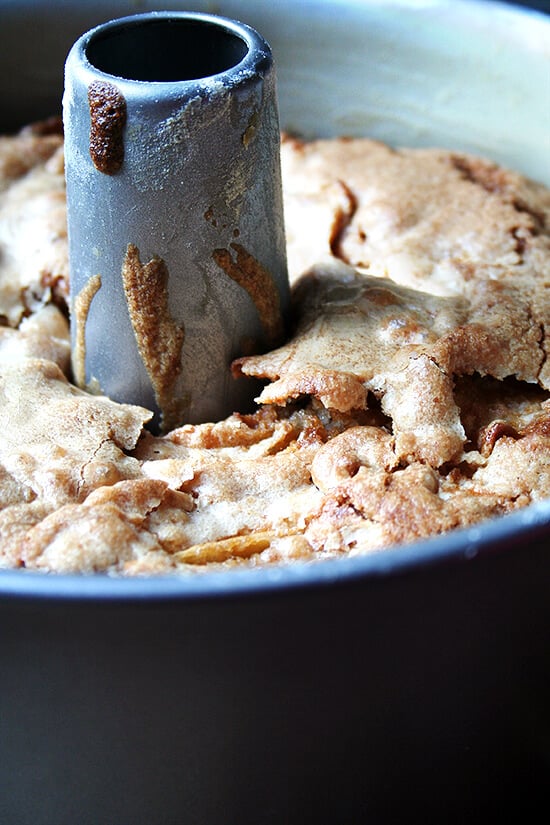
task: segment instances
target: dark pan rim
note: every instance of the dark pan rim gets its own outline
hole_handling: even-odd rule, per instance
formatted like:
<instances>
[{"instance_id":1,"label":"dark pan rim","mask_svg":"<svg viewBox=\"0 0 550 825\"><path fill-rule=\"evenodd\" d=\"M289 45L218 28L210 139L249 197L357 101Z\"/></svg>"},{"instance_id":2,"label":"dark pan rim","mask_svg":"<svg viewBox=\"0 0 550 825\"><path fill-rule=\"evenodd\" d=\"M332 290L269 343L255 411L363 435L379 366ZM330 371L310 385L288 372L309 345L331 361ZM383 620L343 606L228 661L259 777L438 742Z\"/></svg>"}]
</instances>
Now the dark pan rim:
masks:
<instances>
[{"instance_id":1,"label":"dark pan rim","mask_svg":"<svg viewBox=\"0 0 550 825\"><path fill-rule=\"evenodd\" d=\"M332 587L336 585L399 575L412 570L440 564L460 564L480 558L505 552L521 553L527 551L530 545L547 543L550 551L550 500L545 500L510 514L442 535L380 550L361 556L267 567L235 569L220 572L189 574L176 573L158 576L128 577L99 573L83 575L71 574L52 574L21 570L0 570L0 599L25 599L71 602L131 602L188 601L255 596L291 590Z\"/></svg>"},{"instance_id":2,"label":"dark pan rim","mask_svg":"<svg viewBox=\"0 0 550 825\"><path fill-rule=\"evenodd\" d=\"M230 599L279 593L300 589L327 588L340 584L387 578L436 565L447 564L457 565L504 553L523 553L533 545L550 547L550 498L508 515L442 535L372 552L367 555L252 569L247 568L193 575L175 573L161 576L125 577L98 573L87 575L48 574L24 570L0 570L0 600L87 603L175 602L217 599ZM493 10L536 20L537 25L546 24L550 19L547 12L524 5L493 0ZM479 3L466 0L463 6L479 7ZM24 2L23 6L47 5Z\"/></svg>"}]
</instances>

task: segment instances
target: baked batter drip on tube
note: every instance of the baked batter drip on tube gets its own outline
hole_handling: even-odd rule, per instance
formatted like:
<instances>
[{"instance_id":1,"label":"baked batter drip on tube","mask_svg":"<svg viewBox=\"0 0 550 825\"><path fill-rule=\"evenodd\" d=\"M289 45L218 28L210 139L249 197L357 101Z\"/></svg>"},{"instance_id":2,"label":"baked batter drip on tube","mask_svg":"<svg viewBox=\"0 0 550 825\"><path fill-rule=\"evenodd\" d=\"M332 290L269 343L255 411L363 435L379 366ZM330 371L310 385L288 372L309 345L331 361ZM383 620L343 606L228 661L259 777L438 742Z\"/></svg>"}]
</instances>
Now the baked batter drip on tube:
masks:
<instances>
[{"instance_id":1,"label":"baked batter drip on tube","mask_svg":"<svg viewBox=\"0 0 550 825\"><path fill-rule=\"evenodd\" d=\"M282 342L288 294L279 151L280 136L273 62L269 46L259 34L244 24L213 15L179 12L149 12L111 21L84 34L71 48L65 67L64 122L71 291L71 328L74 377L79 385L121 402L141 405L153 411L152 427L163 432L181 424L220 419L234 411L249 408L254 391L249 379L232 377L229 365L234 358L276 346Z\"/></svg>"}]
</instances>

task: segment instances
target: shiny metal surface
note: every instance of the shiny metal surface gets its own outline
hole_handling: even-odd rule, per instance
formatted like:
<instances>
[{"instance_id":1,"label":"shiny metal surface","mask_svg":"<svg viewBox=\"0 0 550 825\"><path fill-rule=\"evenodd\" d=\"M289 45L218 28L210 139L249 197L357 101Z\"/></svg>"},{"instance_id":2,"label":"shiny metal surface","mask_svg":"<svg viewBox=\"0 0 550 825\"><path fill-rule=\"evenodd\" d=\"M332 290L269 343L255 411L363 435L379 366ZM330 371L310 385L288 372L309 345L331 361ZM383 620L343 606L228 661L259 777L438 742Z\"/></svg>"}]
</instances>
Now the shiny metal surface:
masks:
<instances>
[{"instance_id":1,"label":"shiny metal surface","mask_svg":"<svg viewBox=\"0 0 550 825\"><path fill-rule=\"evenodd\" d=\"M72 312L73 363L81 384L121 402L138 404L155 411L155 428L167 430L182 423L218 420L236 410L249 410L256 386L231 376L230 361L248 350L262 351L282 341L288 296L279 153L279 124L273 62L269 45L254 29L226 18L196 13L154 12L111 21L84 34L70 50L65 69L64 117Z\"/></svg>"}]
</instances>

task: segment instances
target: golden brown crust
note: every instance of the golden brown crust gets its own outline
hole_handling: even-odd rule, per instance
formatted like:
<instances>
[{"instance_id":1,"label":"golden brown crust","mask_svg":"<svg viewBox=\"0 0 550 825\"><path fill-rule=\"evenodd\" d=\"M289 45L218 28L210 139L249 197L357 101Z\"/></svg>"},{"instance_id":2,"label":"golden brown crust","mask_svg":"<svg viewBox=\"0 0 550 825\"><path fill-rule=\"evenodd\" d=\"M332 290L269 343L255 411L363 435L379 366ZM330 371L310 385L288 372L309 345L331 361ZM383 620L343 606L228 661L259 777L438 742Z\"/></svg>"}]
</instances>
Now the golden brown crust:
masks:
<instances>
[{"instance_id":1,"label":"golden brown crust","mask_svg":"<svg viewBox=\"0 0 550 825\"><path fill-rule=\"evenodd\" d=\"M47 304L28 317L23 319L17 330L7 326L0 326L0 368L30 358L44 359L54 362L68 376L70 365L70 351L69 328L68 322L64 314L53 304Z\"/></svg>"},{"instance_id":2,"label":"golden brown crust","mask_svg":"<svg viewBox=\"0 0 550 825\"><path fill-rule=\"evenodd\" d=\"M62 134L54 133L41 134L39 129L27 129L13 137L0 137L0 317L6 324L17 326L21 318L50 300L64 300L68 295L68 263Z\"/></svg>"},{"instance_id":3,"label":"golden brown crust","mask_svg":"<svg viewBox=\"0 0 550 825\"><path fill-rule=\"evenodd\" d=\"M550 388L550 370L545 331L550 314L547 284L550 277L550 190L480 158L438 150L416 149L395 150L370 140L341 140L302 142L289 138L283 142L282 159L285 188L285 210L295 230L289 233L289 256L293 278L328 257L335 257L373 276L392 279L395 283L434 295L466 297L477 315L497 329L504 318L531 331L532 356L521 377L525 380L539 380L542 385ZM338 186L346 191L348 205L343 217L341 205L326 195ZM314 212L318 232L308 230L308 213L314 200L321 215ZM506 311L501 311L501 302L506 301Z\"/></svg>"},{"instance_id":4,"label":"golden brown crust","mask_svg":"<svg viewBox=\"0 0 550 825\"><path fill-rule=\"evenodd\" d=\"M73 501L83 501L94 488L139 474L139 466L136 460L125 455L135 444L150 413L139 408L113 403L109 399L89 395L71 386L57 365L50 361L29 358L4 367L0 373L0 400L3 416L3 425L0 434L0 463L18 483L32 490L34 498L54 507Z\"/></svg>"},{"instance_id":5,"label":"golden brown crust","mask_svg":"<svg viewBox=\"0 0 550 825\"><path fill-rule=\"evenodd\" d=\"M292 219L288 258L310 268L301 278L293 271L298 322L295 337L278 351L238 360L234 368L243 373L271 380L258 399L263 403L283 404L301 395L313 395L329 408L348 410L368 405L368 392L375 394L392 420L399 460L423 460L436 467L458 458L466 439L452 391L456 376L478 374L502 379L511 376L549 388L545 329L550 322L550 306L547 285L550 274L550 198L547 189L480 159L434 150L394 150L368 139L303 142L291 138L283 142L285 206ZM346 193L347 212L332 194L337 188ZM317 231L300 230L314 219Z\"/></svg>"},{"instance_id":6,"label":"golden brown crust","mask_svg":"<svg viewBox=\"0 0 550 825\"><path fill-rule=\"evenodd\" d=\"M443 532L506 513L550 495L550 403L546 327L550 314L549 190L486 161L440 150L395 150L367 140L283 141L283 171L295 328L289 342L270 353L237 360L233 371L266 380L256 414L235 414L220 422L183 426L157 438L142 429L151 413L86 393L69 384L69 338L63 302L67 283L61 136L45 124L0 141L0 308L5 323L0 328L0 566L59 572L108 572L115 575L200 574L206 571L311 561L364 553Z\"/></svg>"}]
</instances>

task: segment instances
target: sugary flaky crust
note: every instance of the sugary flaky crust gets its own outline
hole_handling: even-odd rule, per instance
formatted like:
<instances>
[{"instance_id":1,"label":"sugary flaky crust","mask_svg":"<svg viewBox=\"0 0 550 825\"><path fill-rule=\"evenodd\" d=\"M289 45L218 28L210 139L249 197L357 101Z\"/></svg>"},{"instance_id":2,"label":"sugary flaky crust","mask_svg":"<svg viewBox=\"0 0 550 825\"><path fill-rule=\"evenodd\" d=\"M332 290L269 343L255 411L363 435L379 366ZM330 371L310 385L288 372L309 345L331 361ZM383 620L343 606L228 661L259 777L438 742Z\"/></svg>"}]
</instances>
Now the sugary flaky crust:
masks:
<instances>
[{"instance_id":1,"label":"sugary flaky crust","mask_svg":"<svg viewBox=\"0 0 550 825\"><path fill-rule=\"evenodd\" d=\"M528 380L540 367L539 331L521 309L515 313L503 302L495 306L493 317L460 296L441 297L400 286L390 280L361 274L343 264L329 263L315 267L298 285L296 292L299 317L296 332L291 341L275 352L236 361L236 366L243 374L272 379L258 399L263 403L281 404L304 395L314 395L328 408L343 412L368 407L370 392L381 401L383 409L392 420L399 460L423 460L435 467L459 458L465 439L459 411L453 397L454 375L477 373L503 378L513 375Z\"/></svg>"},{"instance_id":2,"label":"sugary flaky crust","mask_svg":"<svg viewBox=\"0 0 550 825\"><path fill-rule=\"evenodd\" d=\"M0 317L6 325L17 326L23 316L36 310L53 296L66 298L68 294L68 263L63 148L63 139L60 123L54 120L24 130L15 137L0 136Z\"/></svg>"},{"instance_id":3,"label":"sugary flaky crust","mask_svg":"<svg viewBox=\"0 0 550 825\"><path fill-rule=\"evenodd\" d=\"M288 138L282 144L282 160L285 185L285 211L288 221L289 262L293 280L323 259L336 258L373 276L387 278L402 286L439 296L462 296L470 302L480 317L497 326L504 314L525 319L536 331L539 345L522 380L537 380L548 389L550 385L546 328L550 315L550 189L487 161L467 155L431 149L394 149L370 140L336 140L305 142Z\"/></svg>"},{"instance_id":4,"label":"sugary flaky crust","mask_svg":"<svg viewBox=\"0 0 550 825\"><path fill-rule=\"evenodd\" d=\"M394 150L369 140L320 141L307 144L288 138L283 144L286 210L290 217L289 256L292 268L311 266L295 283L297 330L291 341L273 353L236 362L242 373L272 380L258 399L263 403L284 404L287 399L313 393L327 407L341 410L367 406L369 391L381 399L385 412L391 417L400 460L422 460L436 467L459 457L465 437L453 395L454 376L475 373L502 379L511 376L550 388L546 330L550 325L550 197L546 189L479 159L432 150ZM346 194L346 208L332 195L337 188ZM312 216L319 224L300 234ZM315 247L312 239L324 233L324 245Z\"/></svg>"},{"instance_id":5,"label":"sugary flaky crust","mask_svg":"<svg viewBox=\"0 0 550 825\"><path fill-rule=\"evenodd\" d=\"M550 380L546 335L550 292L549 190L483 160L439 150L394 150L368 139L303 142L285 137L281 150L295 329L287 344L273 352L237 360L233 372L265 379L258 412L215 423L182 426L159 438L143 429L151 413L78 390L71 382L67 312L68 274L61 136L51 122L0 140L0 550L0 566L55 572L107 572L120 575L195 574L209 570L302 562L360 554L478 522L550 496Z\"/></svg>"},{"instance_id":6,"label":"sugary flaky crust","mask_svg":"<svg viewBox=\"0 0 550 825\"><path fill-rule=\"evenodd\" d=\"M532 278L534 273L548 273L550 189L481 158L436 149L393 149L376 141L356 139L323 140L307 142L285 136L282 143L282 157L289 265L293 279L321 260L321 256L338 258L349 264L406 286L439 295L464 294L473 280Z\"/></svg>"},{"instance_id":7,"label":"sugary flaky crust","mask_svg":"<svg viewBox=\"0 0 550 825\"><path fill-rule=\"evenodd\" d=\"M25 497L30 500L39 500L54 508L71 501L82 502L90 492L100 486L110 485L124 478L138 476L140 471L137 460L127 455L137 442L143 426L152 416L147 410L113 402L106 398L87 394L70 384L57 365L50 361L28 358L17 363L3 366L0 375L0 402L2 409L2 427L0 431L0 461L4 469L25 491Z\"/></svg>"},{"instance_id":8,"label":"sugary flaky crust","mask_svg":"<svg viewBox=\"0 0 550 825\"><path fill-rule=\"evenodd\" d=\"M30 358L44 359L54 362L68 376L70 365L70 343L69 324L66 316L54 304L48 303L39 308L36 312L22 319L17 329L7 326L0 326L0 370L10 365L25 361Z\"/></svg>"}]
</instances>

